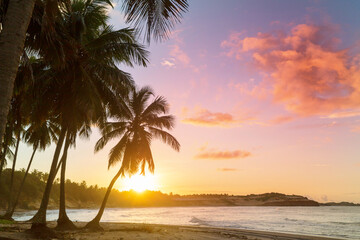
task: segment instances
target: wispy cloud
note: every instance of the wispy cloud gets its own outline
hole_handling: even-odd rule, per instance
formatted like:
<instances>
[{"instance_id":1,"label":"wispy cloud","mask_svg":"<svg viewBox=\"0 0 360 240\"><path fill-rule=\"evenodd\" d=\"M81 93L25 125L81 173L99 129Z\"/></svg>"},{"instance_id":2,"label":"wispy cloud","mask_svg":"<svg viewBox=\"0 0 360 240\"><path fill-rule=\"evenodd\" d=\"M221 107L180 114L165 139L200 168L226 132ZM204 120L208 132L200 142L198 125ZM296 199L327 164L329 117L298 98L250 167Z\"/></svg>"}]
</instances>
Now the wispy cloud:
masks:
<instances>
[{"instance_id":1,"label":"wispy cloud","mask_svg":"<svg viewBox=\"0 0 360 240\"><path fill-rule=\"evenodd\" d=\"M170 52L170 56L174 57L174 58L185 66L190 64L190 57L181 49L179 45L173 45L171 50Z\"/></svg>"},{"instance_id":2,"label":"wispy cloud","mask_svg":"<svg viewBox=\"0 0 360 240\"><path fill-rule=\"evenodd\" d=\"M353 126L351 130L351 131L356 133L360 133L360 125L356 125L358 126Z\"/></svg>"},{"instance_id":3,"label":"wispy cloud","mask_svg":"<svg viewBox=\"0 0 360 240\"><path fill-rule=\"evenodd\" d=\"M219 160L236 159L240 159L244 158L249 157L252 155L250 152L241 150L234 150L230 151L226 150L225 151L221 151L214 149L204 149L194 157L197 159L202 159Z\"/></svg>"},{"instance_id":4,"label":"wispy cloud","mask_svg":"<svg viewBox=\"0 0 360 240\"><path fill-rule=\"evenodd\" d=\"M329 119L338 118L344 118L355 117L360 116L360 111L347 111L343 112L337 112L329 115L324 118L331 118Z\"/></svg>"},{"instance_id":5,"label":"wispy cloud","mask_svg":"<svg viewBox=\"0 0 360 240\"><path fill-rule=\"evenodd\" d=\"M226 172L231 172L238 171L238 169L234 168L218 168L217 171Z\"/></svg>"},{"instance_id":6,"label":"wispy cloud","mask_svg":"<svg viewBox=\"0 0 360 240\"><path fill-rule=\"evenodd\" d=\"M294 120L296 118L293 116L279 116L275 118L270 121L272 125L273 124L280 124L290 122Z\"/></svg>"},{"instance_id":7,"label":"wispy cloud","mask_svg":"<svg viewBox=\"0 0 360 240\"><path fill-rule=\"evenodd\" d=\"M304 116L315 115L329 115L336 111L350 109L358 109L360 105L360 54L356 55L352 55L349 50L337 50L336 47L340 40L336 36L338 29L336 25L326 24L321 26L309 24L299 24L286 31L279 31L268 33L259 33L255 36L251 37L247 37L242 33L234 33L230 35L228 39L222 42L221 46L227 50L226 55L240 60L246 55L251 54L255 67L265 73L267 77L272 81L269 89L272 93L274 102L284 104L286 109L291 112Z\"/></svg>"},{"instance_id":8,"label":"wispy cloud","mask_svg":"<svg viewBox=\"0 0 360 240\"><path fill-rule=\"evenodd\" d=\"M175 59L171 58L167 59L163 59L161 63L161 65L167 67L172 68L170 67L175 67L175 62L174 64Z\"/></svg>"},{"instance_id":9,"label":"wispy cloud","mask_svg":"<svg viewBox=\"0 0 360 240\"><path fill-rule=\"evenodd\" d=\"M242 115L238 114L235 116L232 114L224 112L212 112L207 109L202 108L198 107L191 111L187 108L185 106L182 110L183 119L182 122L188 124L203 126L212 127L238 127L243 123L247 121L251 121L256 119L249 113L243 113Z\"/></svg>"}]
</instances>

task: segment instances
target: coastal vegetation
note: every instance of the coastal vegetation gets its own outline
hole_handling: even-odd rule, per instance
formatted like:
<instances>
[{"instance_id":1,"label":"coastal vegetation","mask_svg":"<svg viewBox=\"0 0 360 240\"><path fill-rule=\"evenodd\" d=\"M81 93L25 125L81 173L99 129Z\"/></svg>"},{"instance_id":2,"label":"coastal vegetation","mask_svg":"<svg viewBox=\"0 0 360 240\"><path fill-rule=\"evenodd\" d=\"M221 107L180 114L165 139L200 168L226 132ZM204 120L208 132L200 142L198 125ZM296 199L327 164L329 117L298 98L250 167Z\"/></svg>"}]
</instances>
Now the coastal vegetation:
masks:
<instances>
[{"instance_id":1,"label":"coastal vegetation","mask_svg":"<svg viewBox=\"0 0 360 240\"><path fill-rule=\"evenodd\" d=\"M130 74L120 69L120 64L134 67L135 65L145 67L149 64L149 54L143 42L149 44L153 38L156 42L166 39L176 23L180 22L183 13L187 11L188 4L186 0L166 0L162 1L142 0L122 0L122 8L128 28L116 29L109 24L108 9L114 7L112 0L32 0L30 1L0 1L0 133L0 182L2 198L2 204L6 209L3 219L11 219L17 205L26 207L23 201L29 192L34 196L42 195L37 212L31 220L33 229L43 229L46 225L46 212L51 199L59 203L58 229L75 229L74 225L66 214L66 189L77 185L65 180L68 149L75 146L78 137L87 138L91 135L92 128L97 127L103 131L103 145L110 139L124 132L125 134L110 156L109 165L120 162L120 175L131 174L139 170L144 174L146 165L150 171L155 171L149 143L152 137L158 137L178 151L180 146L176 139L162 129L172 130L175 119L170 115L158 116L168 112L168 105L164 97L156 97L150 88L143 88L139 90ZM56 145L49 173L29 172L37 151L46 149L51 144ZM16 171L16 164L21 140L34 148L26 170ZM108 122L113 116L120 121L126 118L130 125ZM112 186L110 186L99 211L103 211ZM146 108L147 101L154 96L154 101ZM116 129L116 134L109 133L110 128ZM2 170L11 164L11 169ZM54 181L59 173L61 178ZM136 104L129 104L134 100Z\"/></svg>"},{"instance_id":2,"label":"coastal vegetation","mask_svg":"<svg viewBox=\"0 0 360 240\"><path fill-rule=\"evenodd\" d=\"M200 194L182 195L170 193L166 194L159 191L149 191L137 192L133 190L127 191L123 191L120 189L112 189L107 202L107 207L162 207L185 206L281 206L319 206L319 203L308 199L302 196L277 193L252 194L244 196L224 194ZM94 185L88 185L85 181L77 183L68 179L65 181L66 197L66 206L72 208L97 208L101 204L105 194L107 192L107 188ZM18 206L19 209L28 210L33 210L38 208L40 204L43 188L45 187L47 174L35 170L30 173L20 200ZM50 196L49 208L54 209L58 209L60 180L56 178ZM15 181L14 188L17 189L24 174L24 171L15 171ZM7 188L5 186L0 193L0 205L5 208L6 202ZM10 169L5 169L4 176L6 181L10 181Z\"/></svg>"}]
</instances>

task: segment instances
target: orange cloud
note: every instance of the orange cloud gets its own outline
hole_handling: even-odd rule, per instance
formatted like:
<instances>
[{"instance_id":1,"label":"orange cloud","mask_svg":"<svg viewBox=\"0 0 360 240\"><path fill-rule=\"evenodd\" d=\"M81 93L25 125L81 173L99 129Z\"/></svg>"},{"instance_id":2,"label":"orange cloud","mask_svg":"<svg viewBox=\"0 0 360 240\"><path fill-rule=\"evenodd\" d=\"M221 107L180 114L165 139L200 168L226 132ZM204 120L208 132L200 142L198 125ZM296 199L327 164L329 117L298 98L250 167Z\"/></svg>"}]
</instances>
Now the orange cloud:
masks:
<instances>
[{"instance_id":1,"label":"orange cloud","mask_svg":"<svg viewBox=\"0 0 360 240\"><path fill-rule=\"evenodd\" d=\"M186 107L182 109L182 114L185 118L181 121L184 123L195 125L205 126L210 127L220 126L221 127L231 127L238 126L245 121L254 120L254 117L253 117L246 113L239 117L235 118L232 114L220 112L212 112L206 109L202 108L196 108L191 115L192 116L187 116L189 115L189 111Z\"/></svg>"},{"instance_id":2,"label":"orange cloud","mask_svg":"<svg viewBox=\"0 0 360 240\"><path fill-rule=\"evenodd\" d=\"M307 24L299 24L291 29L287 32L278 31L273 33L258 33L256 37L241 37L240 33L231 34L228 40L222 42L221 46L228 49L227 56L234 57L239 60L245 53L250 53L257 68L270 76L271 85L270 89L273 96L274 102L283 104L288 111L304 116L315 115L327 115L342 110L348 110L360 107L360 54L352 56L348 50L336 50L335 47L339 41L335 36L336 32L336 28L330 25L324 26L319 26Z\"/></svg>"},{"instance_id":3,"label":"orange cloud","mask_svg":"<svg viewBox=\"0 0 360 240\"><path fill-rule=\"evenodd\" d=\"M217 171L227 172L234 171L238 171L238 169L234 168L218 168Z\"/></svg>"},{"instance_id":4,"label":"orange cloud","mask_svg":"<svg viewBox=\"0 0 360 240\"><path fill-rule=\"evenodd\" d=\"M294 117L292 116L281 116L277 117L271 120L271 123L274 124L280 124L290 122L294 120Z\"/></svg>"},{"instance_id":5,"label":"orange cloud","mask_svg":"<svg viewBox=\"0 0 360 240\"><path fill-rule=\"evenodd\" d=\"M206 150L202 152L195 156L196 159L206 159L219 160L232 159L236 159L245 158L251 156L251 153L247 151L238 150L232 151L220 151L210 150Z\"/></svg>"},{"instance_id":6,"label":"orange cloud","mask_svg":"<svg viewBox=\"0 0 360 240\"><path fill-rule=\"evenodd\" d=\"M346 118L360 116L360 111L348 111L344 112L338 112L331 114L325 118Z\"/></svg>"}]
</instances>

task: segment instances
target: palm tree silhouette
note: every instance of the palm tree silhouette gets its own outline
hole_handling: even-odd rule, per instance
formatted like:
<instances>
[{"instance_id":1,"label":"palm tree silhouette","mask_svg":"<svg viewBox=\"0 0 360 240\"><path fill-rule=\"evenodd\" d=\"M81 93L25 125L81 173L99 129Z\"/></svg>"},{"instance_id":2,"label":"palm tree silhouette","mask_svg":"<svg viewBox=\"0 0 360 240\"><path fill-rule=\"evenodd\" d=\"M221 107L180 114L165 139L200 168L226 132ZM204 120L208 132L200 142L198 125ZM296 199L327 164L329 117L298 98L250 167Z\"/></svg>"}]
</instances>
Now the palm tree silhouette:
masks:
<instances>
[{"instance_id":1,"label":"palm tree silhouette","mask_svg":"<svg viewBox=\"0 0 360 240\"><path fill-rule=\"evenodd\" d=\"M51 103L46 107L58 117L61 130L43 197L39 210L32 219L32 228L44 227L46 223L46 212L53 180L54 180L60 163L62 168L61 174L60 209L58 223L59 228L73 228L73 225L66 215L65 208L65 193L64 189L66 160L68 148L75 142L78 133L89 131L91 125L99 121L105 121L107 106L116 101L116 96L127 92L133 84L133 80L129 74L120 70L116 64L123 63L133 67L135 63L146 67L148 51L135 40L135 30L127 28L115 31L106 22L107 18L105 1L89 1L81 0L75 1L64 10L61 30L66 37L64 41L72 48L73 55L70 55L66 65L59 69L50 68L47 74L49 79L43 94L48 100L43 100ZM64 143L63 155L59 164L60 151Z\"/></svg>"},{"instance_id":2,"label":"palm tree silhouette","mask_svg":"<svg viewBox=\"0 0 360 240\"><path fill-rule=\"evenodd\" d=\"M56 142L59 134L59 127L54 121L48 120L43 121L39 120L40 119L35 120L36 117L33 115L34 120L27 129L24 133L24 138L25 142L33 147L33 151L23 178L11 209L8 210L5 215L5 218L11 218L14 212L16 207L25 182L29 171L33 161L36 151L41 150L45 150L52 142Z\"/></svg>"},{"instance_id":3,"label":"palm tree silhouette","mask_svg":"<svg viewBox=\"0 0 360 240\"><path fill-rule=\"evenodd\" d=\"M87 228L101 228L99 224L112 188L119 176L123 176L127 173L131 175L141 170L141 174L145 174L146 164L150 172L154 173L154 163L150 146L151 142L153 138L158 138L170 146L178 152L180 149L180 145L176 138L163 129L170 130L174 127L174 117L171 115L163 115L168 113L168 104L165 98L161 96L156 97L151 103L147 105L149 98L154 95L152 90L148 87L144 87L139 90L133 89L127 98L120 99L118 106L119 108L117 112L112 113L111 117L118 121L112 122L107 122L102 127L103 136L97 142L95 146L95 152L100 150L111 140L115 138L121 138L118 142L110 151L108 165L109 168L121 161L121 166L119 170L112 180L108 187L101 206L98 213L95 218L86 225Z\"/></svg>"},{"instance_id":4,"label":"palm tree silhouette","mask_svg":"<svg viewBox=\"0 0 360 240\"><path fill-rule=\"evenodd\" d=\"M38 39L46 39L56 44L48 48L51 52L64 52L62 43L54 41L53 37L57 18L61 13L63 9L69 1L42 0L42 1L29 0L25 1L0 1L0 14L1 36L0 41L4 43L0 49L0 139L3 139L12 91L18 67L23 50L25 39L29 37L29 29L33 31L34 16L41 16L40 26L43 37ZM122 0L122 9L125 14L125 22L131 24L143 32L148 43L150 42L151 36L157 40L166 39L174 25L180 21L182 17L182 13L187 11L188 7L188 0L163 0L159 1L149 0ZM58 56L57 60L61 64L65 63L67 59L62 54L54 56L48 55L46 60L53 60ZM111 4L111 0L89 0L88 2L102 2ZM38 44L37 46L42 52L44 44ZM43 14L37 14L40 6L43 10ZM7 21L3 22L6 16Z\"/></svg>"}]
</instances>

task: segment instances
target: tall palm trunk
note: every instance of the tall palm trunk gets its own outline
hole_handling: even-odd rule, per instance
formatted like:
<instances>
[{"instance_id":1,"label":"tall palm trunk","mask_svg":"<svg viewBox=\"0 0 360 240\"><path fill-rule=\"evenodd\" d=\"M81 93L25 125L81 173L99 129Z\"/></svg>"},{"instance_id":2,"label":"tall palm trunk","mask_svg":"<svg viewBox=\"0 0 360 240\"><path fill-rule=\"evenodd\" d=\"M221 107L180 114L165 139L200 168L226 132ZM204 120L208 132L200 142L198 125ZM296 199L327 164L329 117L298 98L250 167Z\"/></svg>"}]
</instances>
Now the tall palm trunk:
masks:
<instances>
[{"instance_id":1,"label":"tall palm trunk","mask_svg":"<svg viewBox=\"0 0 360 240\"><path fill-rule=\"evenodd\" d=\"M7 212L10 212L13 207L13 190L14 176L16 163L18 151L20 140L21 140L20 135L20 128L21 127L17 126L18 131L17 134L17 139L15 151L12 167L10 183L9 194L8 201L8 205ZM5 215L2 217L11 219L11 217L8 217L6 213Z\"/></svg>"},{"instance_id":2,"label":"tall palm trunk","mask_svg":"<svg viewBox=\"0 0 360 240\"><path fill-rule=\"evenodd\" d=\"M1 177L3 168L5 164L7 151L8 147L9 138L13 137L12 136L12 128L7 128L5 132L4 139L3 137L4 141L2 142L0 141L1 144L0 145L1 158L0 161L1 161L0 166L0 183L1 181Z\"/></svg>"},{"instance_id":3,"label":"tall palm trunk","mask_svg":"<svg viewBox=\"0 0 360 240\"><path fill-rule=\"evenodd\" d=\"M18 203L19 198L21 193L27 176L29 171L35 154L37 150L37 146L36 144L34 148L29 162L24 176L22 180L21 184L14 202L11 209L6 212L5 214L5 218L12 218L12 216Z\"/></svg>"},{"instance_id":4,"label":"tall palm trunk","mask_svg":"<svg viewBox=\"0 0 360 240\"><path fill-rule=\"evenodd\" d=\"M114 177L108 187L100 208L98 213L95 218L88 223L86 224L85 228L100 229L102 229L99 224L100 221L103 214L104 210L106 206L107 201L113 187L113 186L119 177L122 172L122 171L121 167L120 169L116 175Z\"/></svg>"},{"instance_id":5,"label":"tall palm trunk","mask_svg":"<svg viewBox=\"0 0 360 240\"><path fill-rule=\"evenodd\" d=\"M57 222L57 229L65 230L69 230L76 229L76 227L73 223L68 217L66 213L66 209L65 190L65 175L66 167L67 155L68 149L70 145L70 137L68 132L63 152L63 155L61 159L61 166L60 187L60 199L59 216Z\"/></svg>"},{"instance_id":6,"label":"tall palm trunk","mask_svg":"<svg viewBox=\"0 0 360 240\"><path fill-rule=\"evenodd\" d=\"M7 117L10 105L11 95L12 97L14 83L21 56L23 51L26 33L32 14L34 8L35 0L10 0L3 24L3 28L0 33L0 140L3 137L7 120Z\"/></svg>"},{"instance_id":7,"label":"tall palm trunk","mask_svg":"<svg viewBox=\"0 0 360 240\"><path fill-rule=\"evenodd\" d=\"M61 131L55 151L52 163L47 181L45 189L39 210L38 211L35 215L30 221L32 222L32 227L30 228L34 229L46 227L46 213L49 200L52 186L54 180L56 176L56 169L59 157L64 140L66 132L66 128L62 128Z\"/></svg>"},{"instance_id":8,"label":"tall palm trunk","mask_svg":"<svg viewBox=\"0 0 360 240\"><path fill-rule=\"evenodd\" d=\"M2 149L2 151L0 153L0 181L1 183L1 179L2 171L5 163L6 151L5 153L6 149Z\"/></svg>"}]
</instances>

